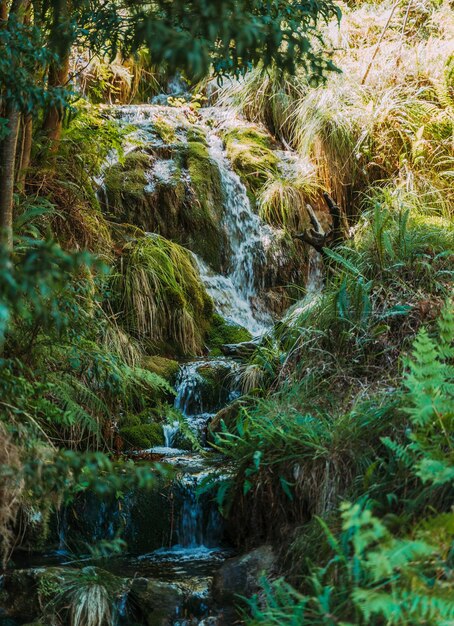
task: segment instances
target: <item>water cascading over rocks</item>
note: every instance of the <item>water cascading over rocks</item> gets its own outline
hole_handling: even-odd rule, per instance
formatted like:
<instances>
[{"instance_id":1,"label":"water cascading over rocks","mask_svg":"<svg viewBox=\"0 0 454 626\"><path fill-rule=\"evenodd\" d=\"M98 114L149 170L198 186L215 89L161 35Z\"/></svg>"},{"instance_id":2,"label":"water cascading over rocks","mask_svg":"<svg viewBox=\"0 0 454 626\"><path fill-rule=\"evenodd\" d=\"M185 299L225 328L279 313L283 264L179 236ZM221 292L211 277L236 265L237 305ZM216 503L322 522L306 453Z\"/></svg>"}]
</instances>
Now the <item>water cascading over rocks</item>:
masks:
<instances>
[{"instance_id":1,"label":"water cascading over rocks","mask_svg":"<svg viewBox=\"0 0 454 626\"><path fill-rule=\"evenodd\" d=\"M257 341L271 328L277 312L281 312L289 305L288 284L294 282L304 283L309 262L304 247L298 243L295 248L284 231L266 224L260 217L248 190L228 158L217 123L225 123L223 116L211 123L209 109L200 116L183 108L155 105L117 107L112 113L123 124L134 128L124 147L125 156L119 161L113 153L105 166L98 194L102 209L111 219L138 227L141 231L129 231L123 254L139 238L148 253L154 241L159 252L174 250L175 259L193 259L201 290L187 289L182 283L167 306L178 308L184 300L198 299L199 310L207 293L221 322L244 330ZM120 624L137 623L155 626L166 624L177 626L224 623L217 620L224 607L214 605L210 593L212 576L232 550L227 545L221 517L210 497L199 493L201 483L210 476L211 469L205 458L214 454L207 443L207 429L213 417L241 396L240 365L235 359L207 355L183 361L173 382L175 387L174 414L162 426L164 444L144 450L128 451L171 465L176 473L172 481L161 481L151 494L136 490L102 503L92 494L80 499L75 509L62 509L59 525L59 544L53 558L68 565L81 546L102 540L113 541L121 532L128 544L129 553L106 564L106 568L129 581L118 612ZM318 290L318 259L310 256L311 290ZM169 341L161 355L167 357L176 344ZM137 340L151 341L143 332ZM204 325L212 313L205 310Z\"/></svg>"}]
</instances>

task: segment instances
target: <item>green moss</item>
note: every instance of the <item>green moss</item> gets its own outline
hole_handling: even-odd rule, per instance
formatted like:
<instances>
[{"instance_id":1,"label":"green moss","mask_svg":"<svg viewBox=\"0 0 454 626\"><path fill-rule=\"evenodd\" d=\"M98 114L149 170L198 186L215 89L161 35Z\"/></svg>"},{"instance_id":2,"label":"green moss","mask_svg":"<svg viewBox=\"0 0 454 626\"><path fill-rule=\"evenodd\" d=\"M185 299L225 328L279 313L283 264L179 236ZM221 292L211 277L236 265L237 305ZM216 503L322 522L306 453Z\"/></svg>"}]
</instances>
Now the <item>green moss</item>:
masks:
<instances>
[{"instance_id":1,"label":"green moss","mask_svg":"<svg viewBox=\"0 0 454 626\"><path fill-rule=\"evenodd\" d=\"M154 119L153 125L153 129L166 144L174 143L177 139L176 133L174 129L163 117L159 116Z\"/></svg>"},{"instance_id":2,"label":"green moss","mask_svg":"<svg viewBox=\"0 0 454 626\"><path fill-rule=\"evenodd\" d=\"M131 427L138 426L142 423L140 418L138 415L134 414L126 414L120 421L120 426L123 428L127 428Z\"/></svg>"},{"instance_id":3,"label":"green moss","mask_svg":"<svg viewBox=\"0 0 454 626\"><path fill-rule=\"evenodd\" d=\"M148 356L143 359L142 367L155 373L169 381L173 381L180 367L179 363L175 360L160 356L154 355L156 356Z\"/></svg>"},{"instance_id":4,"label":"green moss","mask_svg":"<svg viewBox=\"0 0 454 626\"><path fill-rule=\"evenodd\" d=\"M105 187L108 200L108 207L109 211L123 220L141 226L134 219L130 219L139 206L144 203L144 191L148 181L145 173L151 166L151 159L149 155L141 152L134 152L127 155L123 163L117 163L106 170L104 180Z\"/></svg>"},{"instance_id":5,"label":"green moss","mask_svg":"<svg viewBox=\"0 0 454 626\"><path fill-rule=\"evenodd\" d=\"M227 154L231 162L233 167L247 188L249 193L250 198L255 204L255 196L267 181L269 173L277 173L278 158L272 149L273 146L271 137L265 133L253 128L240 128L229 130L225 133L224 138Z\"/></svg>"},{"instance_id":6,"label":"green moss","mask_svg":"<svg viewBox=\"0 0 454 626\"><path fill-rule=\"evenodd\" d=\"M225 248L225 235L221 226L223 206L220 173L216 164L210 157L206 143L203 135L196 140L187 142L187 167L190 175L191 185L194 195L194 201L185 206L185 220L188 225L192 223L191 229L193 243L192 248L198 253L214 268L219 271L222 267Z\"/></svg>"},{"instance_id":7,"label":"green moss","mask_svg":"<svg viewBox=\"0 0 454 626\"><path fill-rule=\"evenodd\" d=\"M157 424L139 424L141 425L129 426L120 429L120 435L124 442L126 447L130 447L138 449L145 449L165 444L161 425Z\"/></svg>"},{"instance_id":8,"label":"green moss","mask_svg":"<svg viewBox=\"0 0 454 626\"><path fill-rule=\"evenodd\" d=\"M218 356L222 355L220 347L225 344L233 344L248 341L252 339L251 333L243 327L228 322L220 315L216 313L213 316L211 325L207 340L207 344L210 349L211 356Z\"/></svg>"},{"instance_id":9,"label":"green moss","mask_svg":"<svg viewBox=\"0 0 454 626\"><path fill-rule=\"evenodd\" d=\"M195 126L193 126L188 130L187 134L187 138L188 142L200 142L206 146L207 142L206 137L203 131L199 128Z\"/></svg>"}]
</instances>

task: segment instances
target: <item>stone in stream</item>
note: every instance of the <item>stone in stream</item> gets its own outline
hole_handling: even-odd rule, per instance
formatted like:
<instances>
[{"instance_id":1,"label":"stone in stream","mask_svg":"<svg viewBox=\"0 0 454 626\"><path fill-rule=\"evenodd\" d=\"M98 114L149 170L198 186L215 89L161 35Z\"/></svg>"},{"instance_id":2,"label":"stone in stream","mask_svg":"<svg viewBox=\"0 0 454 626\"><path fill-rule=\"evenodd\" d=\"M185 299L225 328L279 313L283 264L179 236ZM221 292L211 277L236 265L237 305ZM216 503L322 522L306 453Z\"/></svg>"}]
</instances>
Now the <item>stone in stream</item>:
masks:
<instances>
[{"instance_id":1,"label":"stone in stream","mask_svg":"<svg viewBox=\"0 0 454 626\"><path fill-rule=\"evenodd\" d=\"M229 431L234 425L238 416L241 406L240 400L228 405L216 413L208 425L208 441L213 442L216 433L221 432L223 424L223 422Z\"/></svg>"},{"instance_id":2,"label":"stone in stream","mask_svg":"<svg viewBox=\"0 0 454 626\"><path fill-rule=\"evenodd\" d=\"M140 613L146 621L146 626L167 626L169 623L169 616L176 615L185 600L185 590L176 584L144 578L135 578L132 583L129 599L132 606L137 607Z\"/></svg>"},{"instance_id":3,"label":"stone in stream","mask_svg":"<svg viewBox=\"0 0 454 626\"><path fill-rule=\"evenodd\" d=\"M252 340L252 341L243 342L235 344L226 344L222 345L220 349L224 355L230 357L234 358L245 359L251 356L257 348L260 342Z\"/></svg>"},{"instance_id":4,"label":"stone in stream","mask_svg":"<svg viewBox=\"0 0 454 626\"><path fill-rule=\"evenodd\" d=\"M240 597L250 597L260 589L260 580L262 576L269 576L276 572L277 558L271 546L264 545L248 553L226 560L216 573L213 580L212 591L213 599L222 605L229 604L237 604Z\"/></svg>"}]
</instances>

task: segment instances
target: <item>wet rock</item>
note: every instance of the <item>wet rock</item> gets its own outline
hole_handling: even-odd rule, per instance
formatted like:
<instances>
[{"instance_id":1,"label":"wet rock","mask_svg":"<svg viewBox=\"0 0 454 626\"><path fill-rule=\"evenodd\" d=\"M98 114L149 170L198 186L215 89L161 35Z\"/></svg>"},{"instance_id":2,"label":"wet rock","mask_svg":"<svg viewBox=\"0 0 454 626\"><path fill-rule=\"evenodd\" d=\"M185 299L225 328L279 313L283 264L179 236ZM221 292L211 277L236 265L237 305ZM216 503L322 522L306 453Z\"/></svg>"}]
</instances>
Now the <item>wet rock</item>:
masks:
<instances>
[{"instance_id":1,"label":"wet rock","mask_svg":"<svg viewBox=\"0 0 454 626\"><path fill-rule=\"evenodd\" d=\"M217 602L231 604L238 602L239 597L250 597L259 590L261 577L273 574L276 568L276 557L271 546L264 545L246 554L226 560L214 577L212 591L213 597Z\"/></svg>"},{"instance_id":2,"label":"wet rock","mask_svg":"<svg viewBox=\"0 0 454 626\"><path fill-rule=\"evenodd\" d=\"M230 357L242 359L246 359L251 356L258 346L259 342L252 340L253 341L240 342L242 343L225 344L221 346L221 350L224 355Z\"/></svg>"},{"instance_id":3,"label":"wet rock","mask_svg":"<svg viewBox=\"0 0 454 626\"><path fill-rule=\"evenodd\" d=\"M207 341L210 351L211 356L222 356L222 346L225 344L234 344L246 342L252 339L251 333L245 328L239 325L227 321L220 315L216 313L213 316L210 330L208 334Z\"/></svg>"},{"instance_id":4,"label":"wet rock","mask_svg":"<svg viewBox=\"0 0 454 626\"><path fill-rule=\"evenodd\" d=\"M45 572L45 568L31 568L33 569L16 570L8 572L3 576L3 586L0 597L0 603L4 611L4 615L3 619L12 618L22 620L28 620L32 619L40 614L40 610L38 594L38 587L39 579ZM2 624L8 622L0 622Z\"/></svg>"},{"instance_id":5,"label":"wet rock","mask_svg":"<svg viewBox=\"0 0 454 626\"><path fill-rule=\"evenodd\" d=\"M177 394L175 405L185 416L191 416L214 413L232 399L230 395L234 392L235 373L238 365L223 359L217 359L190 363L182 367L177 382Z\"/></svg>"},{"instance_id":6,"label":"wet rock","mask_svg":"<svg viewBox=\"0 0 454 626\"><path fill-rule=\"evenodd\" d=\"M145 578L135 578L132 583L129 600L133 607L136 607L146 621L147 626L167 626L169 622L169 616L176 615L178 608L184 603L184 591L178 586L174 584Z\"/></svg>"},{"instance_id":7,"label":"wet rock","mask_svg":"<svg viewBox=\"0 0 454 626\"><path fill-rule=\"evenodd\" d=\"M212 442L214 441L214 435L222 430L223 422L229 431L234 425L238 416L241 406L241 402L237 401L218 411L211 421L208 427L208 440Z\"/></svg>"}]
</instances>

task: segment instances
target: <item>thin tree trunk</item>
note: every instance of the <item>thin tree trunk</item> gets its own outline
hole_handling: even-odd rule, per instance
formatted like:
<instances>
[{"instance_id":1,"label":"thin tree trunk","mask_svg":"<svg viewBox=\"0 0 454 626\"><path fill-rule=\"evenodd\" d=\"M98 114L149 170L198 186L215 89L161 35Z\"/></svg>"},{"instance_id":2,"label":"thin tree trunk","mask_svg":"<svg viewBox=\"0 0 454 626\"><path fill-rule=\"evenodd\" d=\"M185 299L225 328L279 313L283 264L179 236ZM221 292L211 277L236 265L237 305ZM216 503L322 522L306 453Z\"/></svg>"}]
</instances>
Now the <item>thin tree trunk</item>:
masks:
<instances>
[{"instance_id":1,"label":"thin tree trunk","mask_svg":"<svg viewBox=\"0 0 454 626\"><path fill-rule=\"evenodd\" d=\"M8 129L9 133L2 143L0 150L1 159L0 168L0 234L2 242L6 245L8 249L12 249L13 243L13 197L15 177L15 166L16 152L20 118L20 112L14 104L10 104L7 108Z\"/></svg>"},{"instance_id":2,"label":"thin tree trunk","mask_svg":"<svg viewBox=\"0 0 454 626\"><path fill-rule=\"evenodd\" d=\"M8 102L5 97L4 104L4 115L7 120L8 135L3 140L0 144L0 237L2 242L10 249L12 249L13 243L13 198L15 179L16 154L20 120L21 116L19 104L13 101ZM27 11L30 4L30 0L13 0L8 17L8 21L14 15L19 23L23 23ZM7 10L7 5L5 1L1 0L1 10L2 18Z\"/></svg>"},{"instance_id":3,"label":"thin tree trunk","mask_svg":"<svg viewBox=\"0 0 454 626\"><path fill-rule=\"evenodd\" d=\"M25 188L26 177L28 168L29 168L31 157L33 121L31 114L28 114L23 117L22 132L22 137L21 156L18 170L17 185L19 190L23 192Z\"/></svg>"},{"instance_id":4,"label":"thin tree trunk","mask_svg":"<svg viewBox=\"0 0 454 626\"><path fill-rule=\"evenodd\" d=\"M7 0L1 0L0 3L0 18L2 26L7 24L6 23L8 18L8 11Z\"/></svg>"},{"instance_id":5,"label":"thin tree trunk","mask_svg":"<svg viewBox=\"0 0 454 626\"><path fill-rule=\"evenodd\" d=\"M52 105L48 108L43 125L43 129L49 139L52 143L51 149L55 152L58 148L58 144L61 136L63 116L63 108L60 106ZM55 88L64 88L68 82L69 72L69 52L67 52L59 63L52 63L49 69L49 74L48 85L50 89Z\"/></svg>"}]
</instances>

